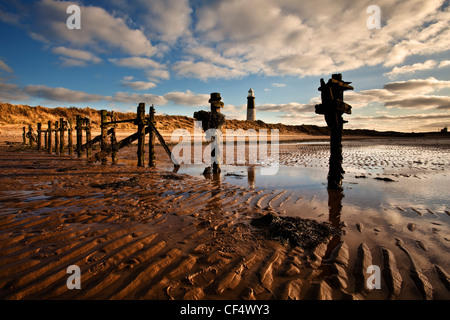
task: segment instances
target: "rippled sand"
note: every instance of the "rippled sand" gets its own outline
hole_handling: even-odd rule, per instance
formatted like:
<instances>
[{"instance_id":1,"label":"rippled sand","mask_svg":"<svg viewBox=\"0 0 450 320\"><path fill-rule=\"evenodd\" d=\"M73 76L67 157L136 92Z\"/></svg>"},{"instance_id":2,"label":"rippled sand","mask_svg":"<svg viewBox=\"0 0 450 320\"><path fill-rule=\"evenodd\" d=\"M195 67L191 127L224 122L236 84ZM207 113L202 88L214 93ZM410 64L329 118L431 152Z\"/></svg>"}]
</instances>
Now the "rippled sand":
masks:
<instances>
[{"instance_id":1,"label":"rippled sand","mask_svg":"<svg viewBox=\"0 0 450 320\"><path fill-rule=\"evenodd\" d=\"M84 159L50 155L28 150L10 152L7 147L0 150L1 181L0 194L0 299L327 299L450 299L450 287L448 250L450 246L450 224L448 182L450 151L447 141L368 141L362 142L345 142L344 147L344 168L346 172L343 192L327 191L325 185L328 157L328 146L293 144L280 147L280 168L277 176L261 176L259 166L224 166L221 178L206 178L200 175L202 166L183 166L177 174L167 171L171 166L161 160L157 169L141 168L128 165L87 165ZM344 232L311 250L268 239L261 230L251 225L251 219L269 212L327 222ZM368 290L365 284L369 265L379 266L381 271L381 289ZM81 269L81 290L67 290L68 265L78 265Z\"/></svg>"}]
</instances>

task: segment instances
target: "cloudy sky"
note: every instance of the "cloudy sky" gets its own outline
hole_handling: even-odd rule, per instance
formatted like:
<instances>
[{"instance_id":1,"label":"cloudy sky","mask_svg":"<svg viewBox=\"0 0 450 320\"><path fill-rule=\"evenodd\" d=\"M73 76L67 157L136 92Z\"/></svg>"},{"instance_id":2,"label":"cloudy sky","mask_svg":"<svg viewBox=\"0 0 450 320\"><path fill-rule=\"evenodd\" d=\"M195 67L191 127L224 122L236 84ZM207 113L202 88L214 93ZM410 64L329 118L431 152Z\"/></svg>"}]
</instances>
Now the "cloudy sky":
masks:
<instances>
[{"instance_id":1,"label":"cloudy sky","mask_svg":"<svg viewBox=\"0 0 450 320\"><path fill-rule=\"evenodd\" d=\"M448 0L316 0L312 1L296 0L136 0L127 2L119 0L69 1L42 0L38 1L10 0L0 2L0 101L4 102L52 107L73 106L134 112L138 103L154 104L159 113L193 116L194 111L208 108L209 93L220 92L225 104L223 112L229 118L245 119L246 93L251 87L255 90L257 118L272 123L325 125L323 118L314 113L314 105L320 101L319 80L330 78L332 73L342 73L344 80L351 81L355 91L345 93L345 99L353 108L346 127L410 132L436 131L450 124L450 8ZM66 22L71 15L66 9L74 3L81 8L81 29L69 29ZM371 4L380 7L380 29L369 29L367 23L375 16L366 10Z\"/></svg>"}]
</instances>

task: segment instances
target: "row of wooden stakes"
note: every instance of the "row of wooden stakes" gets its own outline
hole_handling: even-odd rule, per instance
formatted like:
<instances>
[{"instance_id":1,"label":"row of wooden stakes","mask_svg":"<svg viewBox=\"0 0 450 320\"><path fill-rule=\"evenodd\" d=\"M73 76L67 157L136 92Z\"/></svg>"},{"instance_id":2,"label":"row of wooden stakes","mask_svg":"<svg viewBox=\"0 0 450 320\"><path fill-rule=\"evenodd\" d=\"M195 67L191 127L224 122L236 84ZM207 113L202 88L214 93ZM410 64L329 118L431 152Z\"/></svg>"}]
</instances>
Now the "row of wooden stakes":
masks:
<instances>
[{"instance_id":1,"label":"row of wooden stakes","mask_svg":"<svg viewBox=\"0 0 450 320\"><path fill-rule=\"evenodd\" d=\"M111 155L112 164L118 163L118 151L122 148L127 146L137 140L137 155L138 161L137 166L141 167L145 166L144 162L145 158L145 137L148 132L149 136L149 157L148 164L151 168L156 166L155 140L156 136L159 141L174 164L175 168L179 167L178 163L172 157L171 153L162 136L155 127L155 110L153 104L150 108L148 117L145 114L145 103L139 103L137 110L137 117L133 119L121 120L117 120L114 113L106 110L100 110L101 122L100 128L101 134L91 139L91 123L89 118L77 115L75 128L76 134L76 144L75 151L80 158L85 150L89 164L100 160L102 164L107 164L107 157ZM56 122L48 121L47 129L42 129L42 123L37 123L37 135L33 131L32 125L28 125L28 132L26 132L26 127L23 127L23 144L27 146L27 141L30 146L49 153L54 153L58 155L72 155L74 150L73 145L73 130L70 122L61 118ZM116 138L116 128L118 123L125 123L127 122L132 123L137 126L137 132L119 141ZM92 155L93 145L100 142L100 151ZM66 131L68 139L66 148L65 139ZM85 131L85 142L83 145L83 131ZM108 122L108 115L112 119ZM44 138L44 146L42 143L42 138ZM110 140L108 144L108 136L110 136Z\"/></svg>"}]
</instances>

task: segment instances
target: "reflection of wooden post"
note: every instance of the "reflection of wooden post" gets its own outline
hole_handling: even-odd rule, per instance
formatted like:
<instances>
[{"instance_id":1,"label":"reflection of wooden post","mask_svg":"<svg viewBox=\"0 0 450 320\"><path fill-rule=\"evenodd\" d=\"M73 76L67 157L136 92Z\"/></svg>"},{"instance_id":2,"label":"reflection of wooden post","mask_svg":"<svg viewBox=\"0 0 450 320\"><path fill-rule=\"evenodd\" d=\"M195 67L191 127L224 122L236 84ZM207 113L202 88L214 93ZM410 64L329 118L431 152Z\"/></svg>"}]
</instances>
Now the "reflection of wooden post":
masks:
<instances>
[{"instance_id":1,"label":"reflection of wooden post","mask_svg":"<svg viewBox=\"0 0 450 320\"><path fill-rule=\"evenodd\" d=\"M77 153L77 157L81 157L82 152L81 148L82 144L82 124L81 117L80 115L76 115L76 137L77 147L76 145Z\"/></svg>"},{"instance_id":2,"label":"reflection of wooden post","mask_svg":"<svg viewBox=\"0 0 450 320\"><path fill-rule=\"evenodd\" d=\"M37 123L37 148L39 151L42 147L42 143L41 140L42 136L41 129L42 129L42 125L41 123Z\"/></svg>"},{"instance_id":3,"label":"reflection of wooden post","mask_svg":"<svg viewBox=\"0 0 450 320\"><path fill-rule=\"evenodd\" d=\"M137 109L137 121L138 131L137 131L139 136L138 139L138 148L137 152L138 162L137 166L139 167L143 167L144 166L145 150L145 127L144 123L145 113L145 103L139 103L139 105Z\"/></svg>"},{"instance_id":4,"label":"reflection of wooden post","mask_svg":"<svg viewBox=\"0 0 450 320\"><path fill-rule=\"evenodd\" d=\"M71 155L72 155L73 151L73 146L72 133L71 122L68 122L68 154Z\"/></svg>"},{"instance_id":5,"label":"reflection of wooden post","mask_svg":"<svg viewBox=\"0 0 450 320\"><path fill-rule=\"evenodd\" d=\"M149 167L155 167L156 165L155 143L156 135L154 131L150 129L149 138ZM150 119L149 119L152 124L156 126L155 115L155 110L153 104L150 108Z\"/></svg>"},{"instance_id":6,"label":"reflection of wooden post","mask_svg":"<svg viewBox=\"0 0 450 320\"><path fill-rule=\"evenodd\" d=\"M89 158L92 154L92 144L88 142L92 141L91 140L91 126L90 119L88 118L84 118L85 121L84 126L85 124L86 140L87 145L86 154L87 158Z\"/></svg>"},{"instance_id":7,"label":"reflection of wooden post","mask_svg":"<svg viewBox=\"0 0 450 320\"><path fill-rule=\"evenodd\" d=\"M101 151L105 151L107 147L107 124L106 126L107 120L107 111L105 110L101 110ZM102 164L106 164L108 159L104 158L101 161Z\"/></svg>"},{"instance_id":8,"label":"reflection of wooden post","mask_svg":"<svg viewBox=\"0 0 450 320\"><path fill-rule=\"evenodd\" d=\"M52 125L51 121L48 121L48 126L47 133L48 138L47 151L48 153L52 153Z\"/></svg>"},{"instance_id":9,"label":"reflection of wooden post","mask_svg":"<svg viewBox=\"0 0 450 320\"><path fill-rule=\"evenodd\" d=\"M57 120L55 123L55 152L58 156L59 154L59 134L58 136L59 130L58 126L59 122Z\"/></svg>"},{"instance_id":10,"label":"reflection of wooden post","mask_svg":"<svg viewBox=\"0 0 450 320\"><path fill-rule=\"evenodd\" d=\"M23 144L25 147L26 143L26 127L23 127Z\"/></svg>"},{"instance_id":11,"label":"reflection of wooden post","mask_svg":"<svg viewBox=\"0 0 450 320\"><path fill-rule=\"evenodd\" d=\"M60 154L63 155L65 154L65 127L63 118L60 118L59 124L60 128Z\"/></svg>"}]
</instances>

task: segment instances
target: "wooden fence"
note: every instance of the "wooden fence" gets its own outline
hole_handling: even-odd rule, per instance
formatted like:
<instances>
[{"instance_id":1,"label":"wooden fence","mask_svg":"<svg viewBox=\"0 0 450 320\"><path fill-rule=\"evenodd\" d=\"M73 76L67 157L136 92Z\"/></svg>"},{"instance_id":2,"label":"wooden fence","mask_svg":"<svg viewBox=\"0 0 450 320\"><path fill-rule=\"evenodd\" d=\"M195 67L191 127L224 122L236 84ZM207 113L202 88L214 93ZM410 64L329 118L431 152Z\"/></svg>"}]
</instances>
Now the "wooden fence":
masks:
<instances>
[{"instance_id":1,"label":"wooden fence","mask_svg":"<svg viewBox=\"0 0 450 320\"><path fill-rule=\"evenodd\" d=\"M85 153L89 164L100 161L106 165L108 156L111 156L112 165L118 162L118 151L123 148L130 145L137 140L137 155L138 161L137 166L141 167L145 166L145 136L149 133L149 156L148 163L149 167L156 167L156 162L155 143L157 138L176 168L180 166L173 157L169 148L161 135L155 126L155 110L153 104L150 108L148 117L145 114L145 103L138 103L136 119L117 120L114 112L108 112L105 110L100 110L101 122L100 128L101 134L91 139L91 122L89 118L84 118L79 115L75 118L76 144L75 149L77 157L81 157ZM47 129L42 129L42 123L37 123L37 134L35 134L31 125L28 126L28 133L23 126L23 145L29 144L32 148L36 145L37 150L43 150L48 153L54 153L60 155L72 155L74 150L73 139L72 119L59 118L61 120L53 122L48 120ZM137 132L119 141L116 138L116 131L118 123L131 123L137 126ZM92 155L93 146L100 143L100 151ZM85 133L85 142L83 145L83 130ZM65 139L67 132L67 147ZM42 138L44 138L44 145L42 145ZM110 138L108 143L108 135Z\"/></svg>"}]
</instances>

